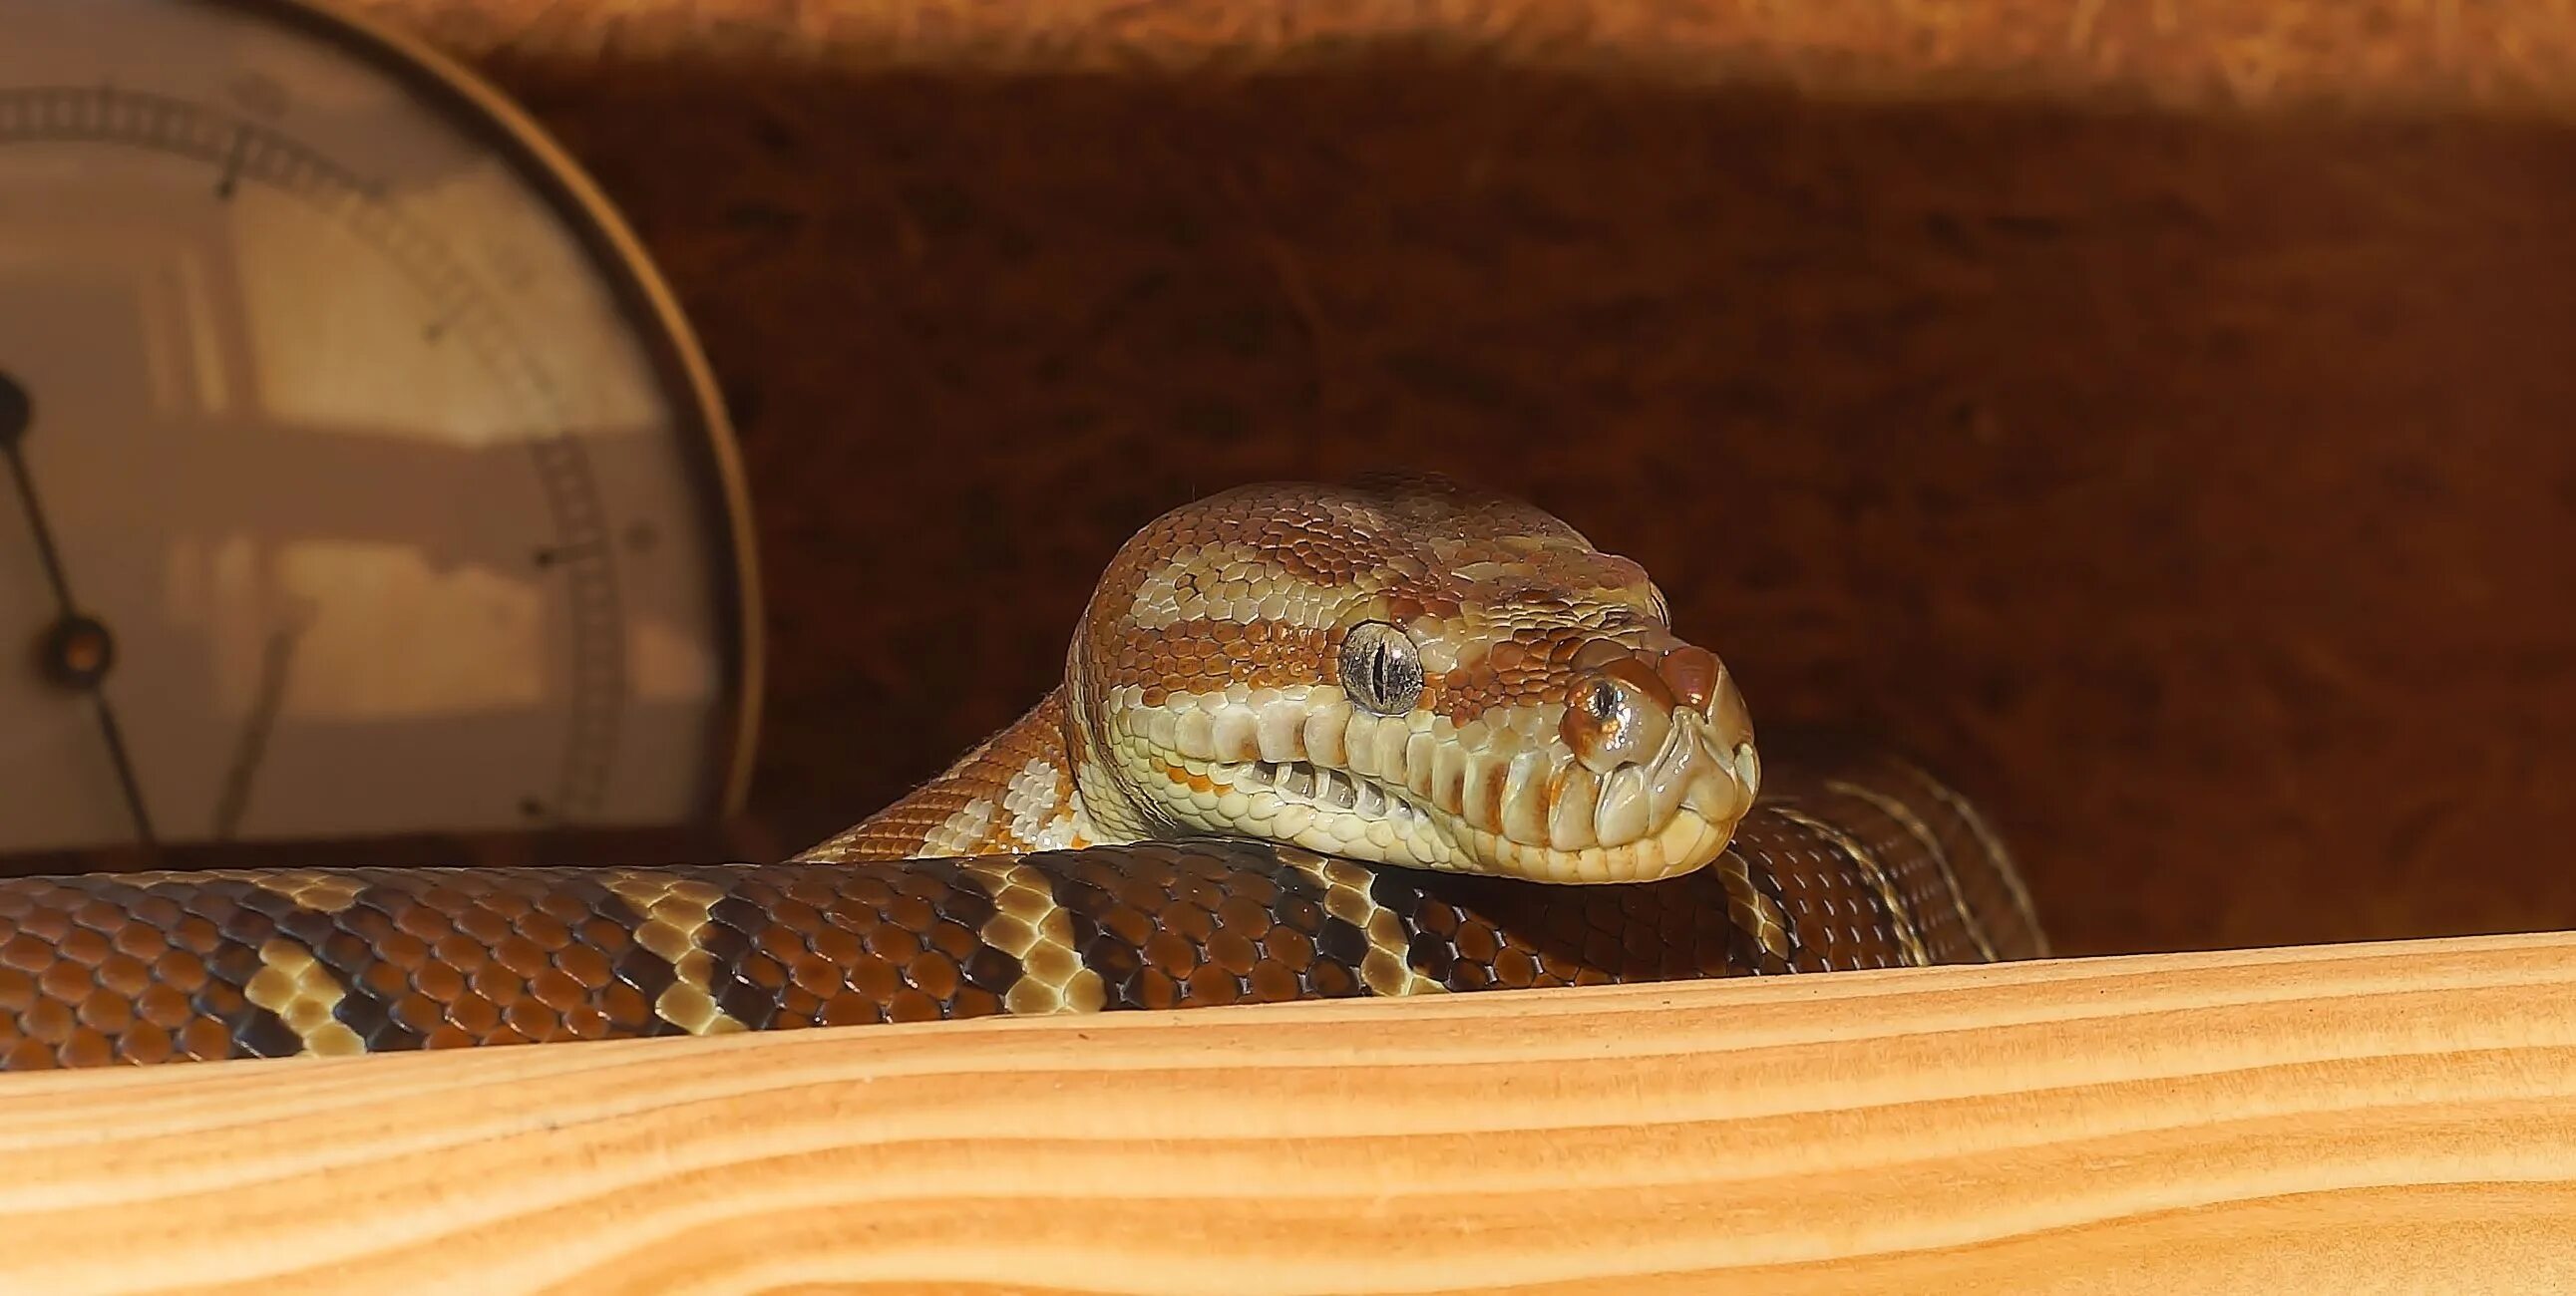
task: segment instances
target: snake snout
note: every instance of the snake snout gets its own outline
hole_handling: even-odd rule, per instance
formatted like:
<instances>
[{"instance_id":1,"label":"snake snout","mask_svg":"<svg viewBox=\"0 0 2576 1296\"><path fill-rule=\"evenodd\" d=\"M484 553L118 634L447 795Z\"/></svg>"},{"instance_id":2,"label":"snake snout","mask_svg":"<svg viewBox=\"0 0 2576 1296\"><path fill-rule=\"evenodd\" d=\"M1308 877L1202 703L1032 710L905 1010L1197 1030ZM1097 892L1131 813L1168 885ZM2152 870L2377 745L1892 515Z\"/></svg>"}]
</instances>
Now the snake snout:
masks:
<instances>
[{"instance_id":1,"label":"snake snout","mask_svg":"<svg viewBox=\"0 0 2576 1296\"><path fill-rule=\"evenodd\" d=\"M1731 827L1749 807L1758 789L1759 769L1749 715L1734 681L1712 652L1693 645L1678 645L1654 655L1593 653L1567 691L1560 735L1585 769L1606 781L1627 770L1657 819L1674 809L1689 809L1711 824Z\"/></svg>"},{"instance_id":2,"label":"snake snout","mask_svg":"<svg viewBox=\"0 0 2576 1296\"><path fill-rule=\"evenodd\" d=\"M1752 723L1744 701L1730 674L1720 668L1716 684L1700 712L1705 718L1705 740L1712 756L1722 764L1729 788L1697 787L1687 803L1714 822L1739 817L1750 807L1760 788L1760 763Z\"/></svg>"},{"instance_id":3,"label":"snake snout","mask_svg":"<svg viewBox=\"0 0 2576 1296\"><path fill-rule=\"evenodd\" d=\"M1713 746L1729 756L1754 740L1750 718L1735 681L1711 651L1686 643L1650 659L1641 654L1620 655L1592 654L1591 668L1578 676L1568 690L1561 735L1588 768L1604 774L1622 765L1650 759L1662 750L1678 717L1686 713L1705 731Z\"/></svg>"}]
</instances>

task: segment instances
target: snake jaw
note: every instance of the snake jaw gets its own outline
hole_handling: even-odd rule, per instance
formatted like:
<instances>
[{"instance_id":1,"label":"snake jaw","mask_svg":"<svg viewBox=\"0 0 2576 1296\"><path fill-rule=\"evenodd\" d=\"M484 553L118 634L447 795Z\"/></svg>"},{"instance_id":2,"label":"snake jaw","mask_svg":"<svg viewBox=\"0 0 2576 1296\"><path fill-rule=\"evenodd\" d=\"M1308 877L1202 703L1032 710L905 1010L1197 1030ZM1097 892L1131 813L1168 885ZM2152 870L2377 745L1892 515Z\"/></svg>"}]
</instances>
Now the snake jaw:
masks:
<instances>
[{"instance_id":1,"label":"snake jaw","mask_svg":"<svg viewBox=\"0 0 2576 1296\"><path fill-rule=\"evenodd\" d=\"M1705 711L1672 709L1655 730L1660 745L1595 773L1558 736L1561 707L1505 708L1462 725L1426 712L1380 717L1351 707L1320 686L1164 696L1148 706L1139 690L1111 697L1109 758L1124 772L1120 781L1177 833L1209 832L1263 838L1370 862L1573 883L1651 880L1692 871L1717 857L1751 800L1739 757Z\"/></svg>"}]
</instances>

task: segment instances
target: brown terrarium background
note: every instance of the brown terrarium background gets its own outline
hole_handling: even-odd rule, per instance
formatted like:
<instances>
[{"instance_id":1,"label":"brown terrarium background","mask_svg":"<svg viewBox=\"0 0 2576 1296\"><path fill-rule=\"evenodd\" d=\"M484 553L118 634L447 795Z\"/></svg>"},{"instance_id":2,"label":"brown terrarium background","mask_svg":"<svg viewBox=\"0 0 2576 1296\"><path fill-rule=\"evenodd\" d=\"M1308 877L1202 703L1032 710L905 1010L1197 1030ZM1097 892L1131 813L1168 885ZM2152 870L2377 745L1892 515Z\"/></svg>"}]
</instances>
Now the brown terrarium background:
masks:
<instances>
[{"instance_id":1,"label":"brown terrarium background","mask_svg":"<svg viewBox=\"0 0 2576 1296\"><path fill-rule=\"evenodd\" d=\"M2020 852L2062 950L2085 953L2576 926L2576 597L2576 20L2552 7L2384 3L1488 4L1426 19L1416 5L607 3L602 0L376 0L369 11L427 36L515 93L593 171L637 227L700 329L741 427L768 587L771 688L748 840L789 850L896 796L1047 688L1092 575L1121 538L1164 507L1239 481L1397 465L1446 468L1532 497L1659 574L1684 628L1736 669L1763 724L1845 724L1905 745L1976 794Z\"/></svg>"}]
</instances>

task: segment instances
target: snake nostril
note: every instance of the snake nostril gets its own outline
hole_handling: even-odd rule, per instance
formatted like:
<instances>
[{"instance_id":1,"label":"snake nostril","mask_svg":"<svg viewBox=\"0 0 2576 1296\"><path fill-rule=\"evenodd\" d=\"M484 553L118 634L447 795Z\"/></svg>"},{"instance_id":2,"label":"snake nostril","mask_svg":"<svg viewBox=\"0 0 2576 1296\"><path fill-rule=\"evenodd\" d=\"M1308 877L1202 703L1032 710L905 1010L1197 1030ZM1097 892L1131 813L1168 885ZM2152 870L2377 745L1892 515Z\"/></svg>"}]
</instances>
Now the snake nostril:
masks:
<instances>
[{"instance_id":1,"label":"snake nostril","mask_svg":"<svg viewBox=\"0 0 2576 1296\"><path fill-rule=\"evenodd\" d=\"M1601 773L1649 759L1662 748L1672 729L1672 693L1634 657L1613 662L1575 683L1568 694L1559 734L1587 767Z\"/></svg>"},{"instance_id":2,"label":"snake nostril","mask_svg":"<svg viewBox=\"0 0 2576 1296\"><path fill-rule=\"evenodd\" d=\"M1616 684L1605 678L1594 680L1584 694L1584 708L1596 722L1611 723L1617 721L1624 699Z\"/></svg>"}]
</instances>

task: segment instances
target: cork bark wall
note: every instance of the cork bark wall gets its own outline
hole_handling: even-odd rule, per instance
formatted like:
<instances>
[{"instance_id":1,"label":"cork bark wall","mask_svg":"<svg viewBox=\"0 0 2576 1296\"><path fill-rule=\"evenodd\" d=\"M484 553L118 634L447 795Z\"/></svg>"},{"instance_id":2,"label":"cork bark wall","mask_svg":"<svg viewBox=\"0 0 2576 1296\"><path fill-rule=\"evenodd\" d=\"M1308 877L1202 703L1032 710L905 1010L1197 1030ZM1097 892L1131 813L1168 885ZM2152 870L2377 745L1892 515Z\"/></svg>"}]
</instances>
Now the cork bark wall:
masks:
<instances>
[{"instance_id":1,"label":"cork bark wall","mask_svg":"<svg viewBox=\"0 0 2576 1296\"><path fill-rule=\"evenodd\" d=\"M773 675L754 810L794 845L894 796L1046 688L1091 575L1121 538L1161 509L1234 482L1390 465L1440 467L1531 496L1661 575L1684 629L1732 663L1763 722L1848 725L1908 745L1984 799L2020 851L2062 948L2091 953L2576 926L2576 125L2576 19L2566 4L2047 2L1774 5L1717 3L823 5L735 0L375 0L369 9L464 58L530 107L623 205L701 330L738 420L760 520Z\"/></svg>"}]
</instances>

